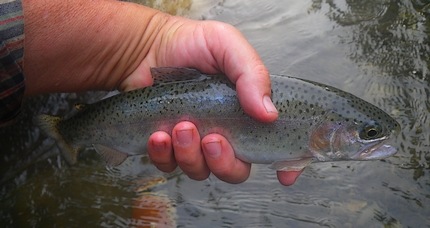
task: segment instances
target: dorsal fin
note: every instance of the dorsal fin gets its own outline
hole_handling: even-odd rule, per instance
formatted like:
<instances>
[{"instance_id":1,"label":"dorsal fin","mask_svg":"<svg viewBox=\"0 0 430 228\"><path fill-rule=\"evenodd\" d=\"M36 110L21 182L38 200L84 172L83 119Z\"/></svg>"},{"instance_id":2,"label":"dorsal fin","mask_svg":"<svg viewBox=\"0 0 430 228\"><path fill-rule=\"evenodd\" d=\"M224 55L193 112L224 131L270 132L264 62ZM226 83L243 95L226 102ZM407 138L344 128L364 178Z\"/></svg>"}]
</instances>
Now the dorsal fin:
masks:
<instances>
[{"instance_id":1,"label":"dorsal fin","mask_svg":"<svg viewBox=\"0 0 430 228\"><path fill-rule=\"evenodd\" d=\"M164 84L175 83L181 81L200 81L208 78L209 76L202 73L195 69L190 68L172 67L157 67L155 68L151 68L151 73L154 80L154 85Z\"/></svg>"}]
</instances>

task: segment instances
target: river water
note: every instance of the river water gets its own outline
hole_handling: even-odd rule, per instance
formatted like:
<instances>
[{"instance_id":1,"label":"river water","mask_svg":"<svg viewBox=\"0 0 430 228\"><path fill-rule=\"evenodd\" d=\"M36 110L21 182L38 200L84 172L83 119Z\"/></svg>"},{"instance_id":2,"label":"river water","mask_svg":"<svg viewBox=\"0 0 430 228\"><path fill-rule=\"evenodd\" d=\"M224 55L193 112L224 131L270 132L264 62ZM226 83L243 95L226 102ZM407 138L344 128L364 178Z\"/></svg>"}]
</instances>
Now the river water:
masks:
<instances>
[{"instance_id":1,"label":"river water","mask_svg":"<svg viewBox=\"0 0 430 228\"><path fill-rule=\"evenodd\" d=\"M213 1L171 1L167 4L159 4L163 1L143 1L147 4L175 14L179 14L196 19L224 21L238 27L258 51L271 73L295 76L329 84L352 93L382 108L401 124L402 133L393 141L399 151L395 156L381 161L322 163L314 164L307 168L296 184L290 187L281 186L277 181L275 173L265 166L254 165L251 176L245 183L234 185L225 183L212 176L204 181L193 181L178 171L172 174L162 174L145 161L138 159L131 160L118 169L108 169L93 151L83 153L77 166L67 166L58 154L59 150L54 141L46 137L32 121L36 114L45 113L64 115L69 113L74 103L98 100L103 94L57 94L32 98L26 101L22 118L16 126L0 129L0 168L2 175L0 181L0 224L5 227L31 226L44 227L58 226L62 227L95 226L111 227L136 226L142 223L138 218L156 219L159 215L166 223L184 227L429 227L430 221L430 67L430 4L422 0L411 1L363 0L304 0L266 1L234 0ZM144 188L152 182L163 183Z\"/></svg>"}]
</instances>

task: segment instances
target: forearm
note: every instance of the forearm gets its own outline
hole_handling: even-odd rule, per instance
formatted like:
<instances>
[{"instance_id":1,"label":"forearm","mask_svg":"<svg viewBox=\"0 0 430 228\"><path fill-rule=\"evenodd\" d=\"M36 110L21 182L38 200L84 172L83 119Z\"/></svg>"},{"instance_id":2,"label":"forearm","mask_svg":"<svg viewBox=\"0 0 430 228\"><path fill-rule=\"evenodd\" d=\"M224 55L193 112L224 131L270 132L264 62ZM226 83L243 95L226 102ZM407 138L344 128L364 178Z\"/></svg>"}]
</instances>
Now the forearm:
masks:
<instances>
[{"instance_id":1,"label":"forearm","mask_svg":"<svg viewBox=\"0 0 430 228\"><path fill-rule=\"evenodd\" d=\"M132 72L143 60L154 42L156 36L169 16L158 11L139 5L115 1L95 0L96 1L80 0L67 1L59 0L44 1L40 0L23 0L25 23L25 35L24 74L26 78L26 95L54 92L72 92L88 90L109 90L117 88L124 78Z\"/></svg>"}]
</instances>

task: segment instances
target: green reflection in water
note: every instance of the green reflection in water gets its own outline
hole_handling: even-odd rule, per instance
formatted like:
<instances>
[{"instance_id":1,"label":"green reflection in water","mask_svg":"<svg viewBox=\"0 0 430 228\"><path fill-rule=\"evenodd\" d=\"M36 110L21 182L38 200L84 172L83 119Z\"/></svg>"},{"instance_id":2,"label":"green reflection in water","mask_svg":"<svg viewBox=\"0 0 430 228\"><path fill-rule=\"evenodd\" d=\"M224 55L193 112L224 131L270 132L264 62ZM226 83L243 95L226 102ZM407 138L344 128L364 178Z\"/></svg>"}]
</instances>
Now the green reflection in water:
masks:
<instances>
[{"instance_id":1,"label":"green reflection in water","mask_svg":"<svg viewBox=\"0 0 430 228\"><path fill-rule=\"evenodd\" d=\"M343 34L342 38L343 42L350 44L351 52L351 58L358 63L365 64L375 65L383 71L391 75L401 77L412 76L422 80L430 81L430 74L429 70L430 56L429 38L430 26L429 15L430 17L429 4L424 1L410 1L406 0L388 1L384 0L346 1L328 1L314 0L310 11L317 11L322 9L324 2L330 7L326 15L340 26L349 28L350 33Z\"/></svg>"}]
</instances>

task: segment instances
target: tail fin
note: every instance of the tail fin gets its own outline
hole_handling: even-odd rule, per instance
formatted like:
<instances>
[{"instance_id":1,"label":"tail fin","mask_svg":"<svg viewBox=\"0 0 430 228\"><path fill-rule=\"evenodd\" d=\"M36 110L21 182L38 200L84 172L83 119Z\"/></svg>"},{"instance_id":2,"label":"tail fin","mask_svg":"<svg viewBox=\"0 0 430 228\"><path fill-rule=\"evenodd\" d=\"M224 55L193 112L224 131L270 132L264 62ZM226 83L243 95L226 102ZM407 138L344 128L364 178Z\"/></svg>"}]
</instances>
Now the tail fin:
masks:
<instances>
[{"instance_id":1,"label":"tail fin","mask_svg":"<svg viewBox=\"0 0 430 228\"><path fill-rule=\"evenodd\" d=\"M58 125L61 121L61 119L62 118L53 116L47 115L39 115L36 119L37 123L44 132L49 136L55 139L57 143L57 144L60 148L62 156L64 157L67 162L71 165L75 164L77 162L78 152L78 148L75 148L67 143L64 139L62 135L60 133L58 129Z\"/></svg>"}]
</instances>

